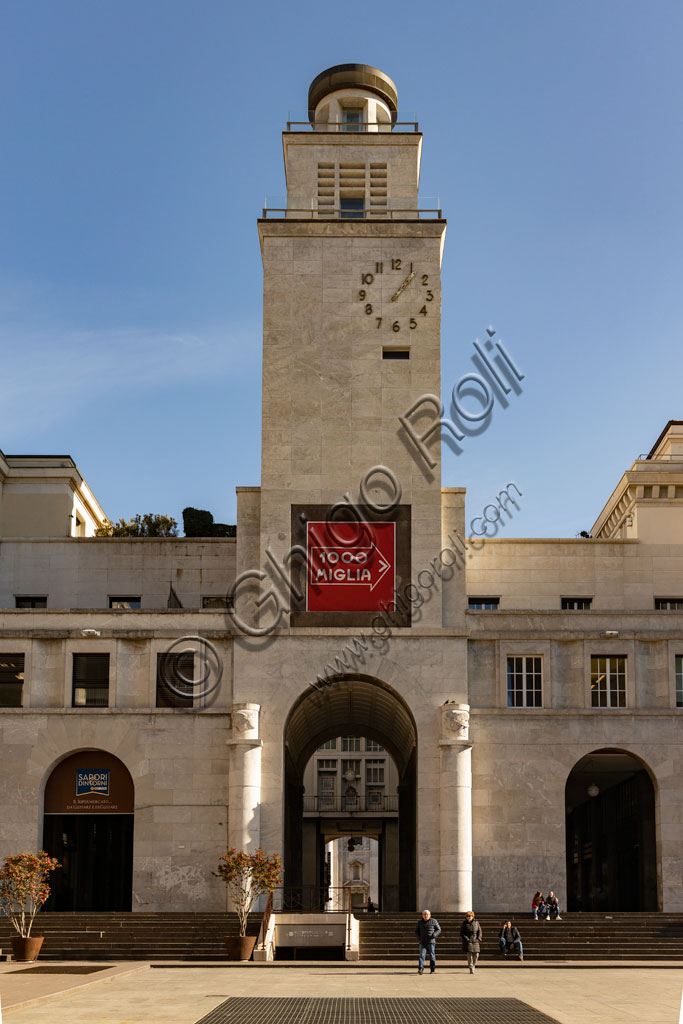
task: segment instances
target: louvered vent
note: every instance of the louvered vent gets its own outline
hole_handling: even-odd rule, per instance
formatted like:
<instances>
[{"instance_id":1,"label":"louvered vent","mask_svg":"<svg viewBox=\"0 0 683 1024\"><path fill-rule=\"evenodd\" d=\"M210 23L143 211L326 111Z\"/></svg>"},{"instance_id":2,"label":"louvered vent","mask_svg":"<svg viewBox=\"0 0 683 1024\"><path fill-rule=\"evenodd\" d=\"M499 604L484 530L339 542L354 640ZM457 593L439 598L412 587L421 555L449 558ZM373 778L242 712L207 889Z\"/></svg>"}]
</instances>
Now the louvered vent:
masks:
<instances>
[{"instance_id":1,"label":"louvered vent","mask_svg":"<svg viewBox=\"0 0 683 1024\"><path fill-rule=\"evenodd\" d=\"M385 212L387 205L387 189L388 185L387 176L387 163L370 163L370 207L373 212L380 213Z\"/></svg>"},{"instance_id":2,"label":"louvered vent","mask_svg":"<svg viewBox=\"0 0 683 1024\"><path fill-rule=\"evenodd\" d=\"M318 208L321 214L328 213L333 216L335 204L335 195L336 175L334 162L318 162L318 169L317 192Z\"/></svg>"}]
</instances>

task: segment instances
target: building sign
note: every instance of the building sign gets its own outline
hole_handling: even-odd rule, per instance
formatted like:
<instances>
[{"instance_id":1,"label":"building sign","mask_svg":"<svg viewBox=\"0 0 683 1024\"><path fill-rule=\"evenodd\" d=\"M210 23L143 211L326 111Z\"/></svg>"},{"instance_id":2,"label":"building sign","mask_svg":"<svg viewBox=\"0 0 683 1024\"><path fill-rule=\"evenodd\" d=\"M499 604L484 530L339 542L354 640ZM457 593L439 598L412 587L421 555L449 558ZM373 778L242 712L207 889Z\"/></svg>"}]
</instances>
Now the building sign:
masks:
<instances>
[{"instance_id":1,"label":"building sign","mask_svg":"<svg viewBox=\"0 0 683 1024\"><path fill-rule=\"evenodd\" d=\"M76 796L80 797L93 794L103 796L109 796L109 778L110 774L109 769L105 769L98 771L76 769Z\"/></svg>"},{"instance_id":2,"label":"building sign","mask_svg":"<svg viewBox=\"0 0 683 1024\"><path fill-rule=\"evenodd\" d=\"M84 750L68 756L55 767L48 780L45 789L44 814L133 814L135 799L133 780L127 768L115 755L103 750Z\"/></svg>"},{"instance_id":3,"label":"building sign","mask_svg":"<svg viewBox=\"0 0 683 1024\"><path fill-rule=\"evenodd\" d=\"M368 612L393 609L396 569L396 524L392 522L310 522L306 523L307 575L307 611Z\"/></svg>"}]
</instances>

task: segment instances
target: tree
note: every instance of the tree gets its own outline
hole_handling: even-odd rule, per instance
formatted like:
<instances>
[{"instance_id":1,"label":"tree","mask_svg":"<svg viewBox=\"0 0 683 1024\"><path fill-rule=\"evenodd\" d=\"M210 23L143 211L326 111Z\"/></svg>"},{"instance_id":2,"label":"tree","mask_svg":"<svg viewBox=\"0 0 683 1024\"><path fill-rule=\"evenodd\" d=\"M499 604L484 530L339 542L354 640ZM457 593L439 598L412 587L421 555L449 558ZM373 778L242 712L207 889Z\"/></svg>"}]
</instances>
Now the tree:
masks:
<instances>
[{"instance_id":1,"label":"tree","mask_svg":"<svg viewBox=\"0 0 683 1024\"><path fill-rule=\"evenodd\" d=\"M103 524L95 530L95 536L102 537L178 537L178 526L177 521L168 515L154 514L148 514L143 515L139 514L129 520L121 518L116 524L106 518Z\"/></svg>"},{"instance_id":2,"label":"tree","mask_svg":"<svg viewBox=\"0 0 683 1024\"><path fill-rule=\"evenodd\" d=\"M257 897L273 891L282 881L282 866L280 858L277 854L270 856L260 846L252 855L232 848L220 858L218 870L212 873L223 880L227 887L229 895L235 907L238 918L241 938L246 935L248 916Z\"/></svg>"},{"instance_id":3,"label":"tree","mask_svg":"<svg viewBox=\"0 0 683 1024\"><path fill-rule=\"evenodd\" d=\"M55 859L51 857L42 849L37 854L27 853L8 856L0 870L0 910L9 917L15 929L22 938L30 937L31 928L36 915L50 895L50 886L47 880L49 873L62 866Z\"/></svg>"}]
</instances>

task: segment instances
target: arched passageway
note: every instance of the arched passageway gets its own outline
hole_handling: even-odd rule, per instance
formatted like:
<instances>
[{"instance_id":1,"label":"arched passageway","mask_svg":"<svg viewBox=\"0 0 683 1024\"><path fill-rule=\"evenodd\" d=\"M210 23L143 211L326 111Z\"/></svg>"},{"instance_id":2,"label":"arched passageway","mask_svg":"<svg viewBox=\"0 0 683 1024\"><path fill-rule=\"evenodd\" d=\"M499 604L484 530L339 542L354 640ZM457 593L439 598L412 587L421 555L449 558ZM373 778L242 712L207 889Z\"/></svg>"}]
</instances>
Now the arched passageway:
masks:
<instances>
[{"instance_id":1,"label":"arched passageway","mask_svg":"<svg viewBox=\"0 0 683 1024\"><path fill-rule=\"evenodd\" d=\"M119 759L106 751L89 749L70 754L55 767L46 783L44 806L43 845L49 855L57 858L62 866L50 879L52 893L44 909L58 911L130 911L132 902L133 840L134 814L134 784L128 769Z\"/></svg>"},{"instance_id":2,"label":"arched passageway","mask_svg":"<svg viewBox=\"0 0 683 1024\"><path fill-rule=\"evenodd\" d=\"M588 754L577 763L568 777L565 790L567 861L567 909L575 911L654 911L658 910L654 787L649 773L639 759L626 751L615 749L601 749Z\"/></svg>"},{"instance_id":3,"label":"arched passageway","mask_svg":"<svg viewBox=\"0 0 683 1024\"><path fill-rule=\"evenodd\" d=\"M416 905L415 866L417 732L412 715L405 703L394 690L372 676L337 677L324 690L312 690L302 696L292 709L284 728L285 790L285 886L290 887L323 887L325 879L325 843L336 836L376 838L379 844L381 906L386 910L414 910ZM394 806L382 806L348 800L348 794L336 802L314 806L304 800L304 772L311 755L326 741L342 736L363 737L382 745L393 760L399 777Z\"/></svg>"}]
</instances>

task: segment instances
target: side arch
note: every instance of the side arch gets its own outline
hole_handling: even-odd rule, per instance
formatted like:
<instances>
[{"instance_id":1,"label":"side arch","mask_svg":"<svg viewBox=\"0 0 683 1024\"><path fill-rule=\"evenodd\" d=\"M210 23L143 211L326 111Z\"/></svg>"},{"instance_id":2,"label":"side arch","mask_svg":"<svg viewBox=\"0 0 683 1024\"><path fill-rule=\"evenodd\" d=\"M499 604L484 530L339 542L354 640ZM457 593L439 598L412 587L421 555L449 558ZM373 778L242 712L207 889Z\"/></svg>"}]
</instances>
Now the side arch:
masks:
<instances>
[{"instance_id":1,"label":"side arch","mask_svg":"<svg viewBox=\"0 0 683 1024\"><path fill-rule=\"evenodd\" d=\"M566 851L567 861L567 909L571 911L655 911L659 910L656 828L656 779L649 765L639 756L624 748L607 747L591 751L578 760L568 775L565 787Z\"/></svg>"},{"instance_id":2,"label":"side arch","mask_svg":"<svg viewBox=\"0 0 683 1024\"><path fill-rule=\"evenodd\" d=\"M133 846L135 792L133 779L127 767L118 757L103 749L87 748L69 753L60 759L47 776L44 788L43 847L63 865L53 876L51 883L52 892L45 909L64 911L131 911L132 897Z\"/></svg>"}]
</instances>

